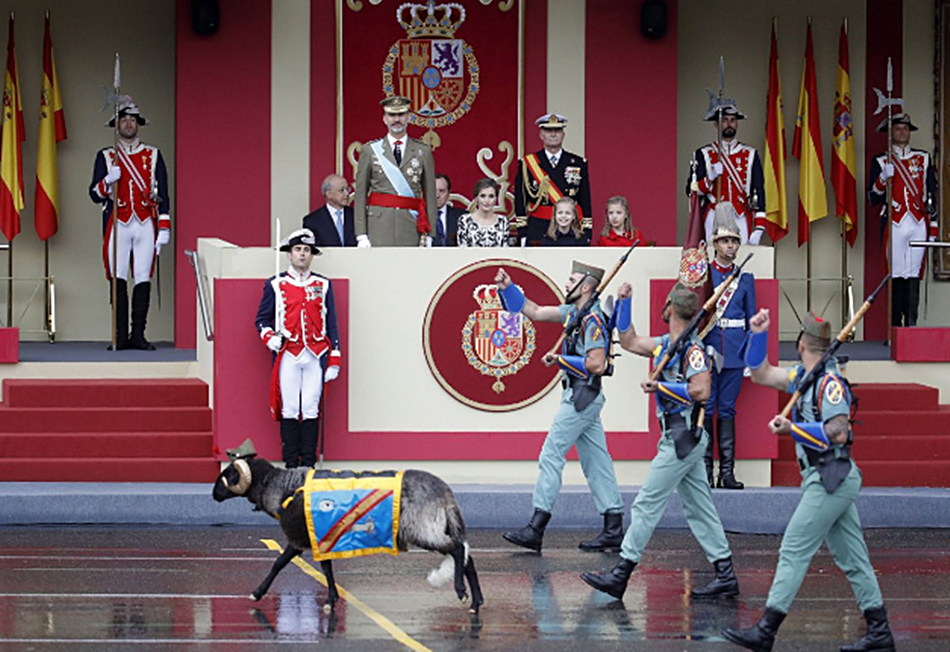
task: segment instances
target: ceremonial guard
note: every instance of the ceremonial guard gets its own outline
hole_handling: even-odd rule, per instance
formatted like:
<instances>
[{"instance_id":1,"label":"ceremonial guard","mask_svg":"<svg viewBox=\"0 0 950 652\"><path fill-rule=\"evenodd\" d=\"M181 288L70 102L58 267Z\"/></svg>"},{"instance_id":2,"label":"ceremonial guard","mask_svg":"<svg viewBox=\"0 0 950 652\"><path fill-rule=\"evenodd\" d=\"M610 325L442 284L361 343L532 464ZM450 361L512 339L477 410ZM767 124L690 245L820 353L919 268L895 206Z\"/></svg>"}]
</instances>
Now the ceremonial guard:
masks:
<instances>
[{"instance_id":1,"label":"ceremonial guard","mask_svg":"<svg viewBox=\"0 0 950 652\"><path fill-rule=\"evenodd\" d=\"M672 357L663 369L660 381L648 380L640 384L644 391L655 395L662 434L647 476L631 508L631 522L623 539L619 562L613 569L600 573L584 573L581 577L588 585L617 599L622 599L630 576L637 565L646 546L674 491L678 490L689 527L715 569L715 576L705 587L691 591L692 598L703 599L737 596L740 588L733 567L729 545L712 499L711 490L704 473L703 460L708 441L700 416L702 406L709 397L711 380L709 362L701 341L693 334L681 352ZM618 291L617 322L621 346L627 350L658 362L687 326L700 307L699 296L678 282L671 291L663 310L663 318L669 325L669 333L657 338L637 335L632 323L632 288L625 282Z\"/></svg>"},{"instance_id":2,"label":"ceremonial guard","mask_svg":"<svg viewBox=\"0 0 950 652\"><path fill-rule=\"evenodd\" d=\"M892 278L891 321L892 326L916 326L918 313L920 280L925 272L925 247L910 247L910 241L936 240L938 225L934 205L937 187L935 169L927 151L910 147L911 132L919 129L912 123L909 113L898 113L891 117L891 156L884 152L873 159L869 174L868 198L871 204L881 206L882 232L885 238L893 238L887 256L893 256L891 271ZM891 183L891 210L886 205L887 183ZM888 128L888 119L884 118L876 130L884 133ZM890 216L890 229L884 229Z\"/></svg>"},{"instance_id":3,"label":"ceremonial guard","mask_svg":"<svg viewBox=\"0 0 950 652\"><path fill-rule=\"evenodd\" d=\"M544 147L536 153L529 154L519 161L514 187L516 223L523 243L532 246L540 245L552 219L556 203L563 197L571 197L577 204L585 234L590 238L592 225L591 197L587 161L582 157L562 149L568 119L561 114L551 113L540 117L535 121L540 129L539 135Z\"/></svg>"},{"instance_id":4,"label":"ceremonial guard","mask_svg":"<svg viewBox=\"0 0 950 652\"><path fill-rule=\"evenodd\" d=\"M355 186L354 219L358 247L383 246L431 246L431 226L436 220L435 166L431 149L423 142L407 137L411 99L400 96L392 96L381 101L384 110L383 121L389 132L384 138L365 143L360 150Z\"/></svg>"},{"instance_id":5,"label":"ceremonial guard","mask_svg":"<svg viewBox=\"0 0 950 652\"><path fill-rule=\"evenodd\" d=\"M318 254L313 233L306 228L293 232L280 246L280 251L287 252L290 263L288 271L270 278L265 282L256 320L256 328L264 345L275 354L270 393L271 412L275 419L279 419L283 460L287 468L315 465L316 461L319 407L324 381L329 382L337 378L340 369L341 355L334 297L330 279L310 271L313 255Z\"/></svg>"},{"instance_id":6,"label":"ceremonial guard","mask_svg":"<svg viewBox=\"0 0 950 652\"><path fill-rule=\"evenodd\" d=\"M566 288L566 304L558 306L540 306L528 299L503 268L499 270L495 278L505 310L515 313L520 312L533 321L554 322L578 326L567 334L560 354L546 353L542 361L548 366L557 364L563 372L560 407L543 445L539 458L539 474L533 497L534 512L528 525L515 532L508 532L503 535L508 542L536 551L541 551L543 535L561 487L563 467L570 449L576 446L581 465L596 506L604 521L603 531L591 541L582 542L579 547L586 551L604 551L618 548L622 538L623 505L600 416L605 401L601 385L602 376L608 368L609 333L599 301L594 300L586 314L575 320L577 311L586 306L604 275L604 270L575 261Z\"/></svg>"},{"instance_id":7,"label":"ceremonial guard","mask_svg":"<svg viewBox=\"0 0 950 652\"><path fill-rule=\"evenodd\" d=\"M769 311L763 308L750 321L751 336L745 359L755 383L790 393L800 392L791 420L779 414L768 425L774 434L792 435L796 442L796 453L802 476L802 496L783 536L776 573L766 601L765 612L756 626L742 630L730 628L722 632L727 639L750 650L767 651L772 649L775 637L801 585L813 556L824 542L849 581L867 623L867 634L855 644L841 647L842 652L895 649L877 579L870 561L855 502L862 483L861 472L850 456L852 437L850 422L852 396L833 356L817 372L816 381L806 388L800 386L805 375L819 365L831 341L831 324L812 315L805 316L797 346L801 363L790 369L772 367L767 360L767 334L770 324Z\"/></svg>"},{"instance_id":8,"label":"ceremonial guard","mask_svg":"<svg viewBox=\"0 0 950 652\"><path fill-rule=\"evenodd\" d=\"M715 418L715 438L718 442L719 452L718 488L743 489L745 485L735 479L736 423L736 406L744 374L744 361L742 353L749 319L756 313L755 283L752 273L742 273L723 293L716 306L710 329L703 341L712 360L711 391L705 414L705 429L711 440L704 456L708 481L713 487L713 419ZM717 290L733 271L740 244L740 236L731 204L722 201L718 207L712 239L715 255L710 267L711 282Z\"/></svg>"},{"instance_id":9,"label":"ceremonial guard","mask_svg":"<svg viewBox=\"0 0 950 652\"><path fill-rule=\"evenodd\" d=\"M705 116L705 120L716 124L721 114L721 122L717 126L720 139L697 150L694 155L686 190L688 196L695 182L702 198L702 208L705 218L706 242L711 240L716 204L727 200L734 206L741 244L758 245L765 230L766 219L763 169L758 153L754 148L739 142L736 137L739 120L745 119L744 114L739 111L733 99L725 98L719 99L710 93L711 105ZM720 141L722 150L726 156L720 156Z\"/></svg>"},{"instance_id":10,"label":"ceremonial guard","mask_svg":"<svg viewBox=\"0 0 950 652\"><path fill-rule=\"evenodd\" d=\"M154 263L162 247L169 243L171 225L167 173L162 155L159 148L143 144L138 137L139 127L149 124L130 96L121 96L118 100L118 127L114 116L105 125L117 129L118 156L114 147L102 148L96 156L92 181L89 190L92 201L102 204L103 246L102 254L107 278L111 281L114 269L116 279L113 301L116 318L115 349L155 350L145 337L145 333ZM130 260L133 280L131 336L129 332L128 285ZM118 205L116 212L117 226L112 221L114 191ZM118 261L113 261L114 251Z\"/></svg>"}]
</instances>

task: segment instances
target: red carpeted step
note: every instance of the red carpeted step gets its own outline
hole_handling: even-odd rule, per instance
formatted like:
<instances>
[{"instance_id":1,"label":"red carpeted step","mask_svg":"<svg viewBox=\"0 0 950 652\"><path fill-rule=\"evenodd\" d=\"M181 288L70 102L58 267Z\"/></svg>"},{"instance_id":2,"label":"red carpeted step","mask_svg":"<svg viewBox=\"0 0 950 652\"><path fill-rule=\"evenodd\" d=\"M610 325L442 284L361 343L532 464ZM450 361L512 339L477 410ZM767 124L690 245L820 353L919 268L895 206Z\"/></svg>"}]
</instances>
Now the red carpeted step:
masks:
<instances>
[{"instance_id":1,"label":"red carpeted step","mask_svg":"<svg viewBox=\"0 0 950 652\"><path fill-rule=\"evenodd\" d=\"M89 408L12 408L0 406L0 433L87 432L126 432L133 431L146 432L165 431L169 432L194 431L210 431L212 427L212 410L207 407Z\"/></svg>"},{"instance_id":2,"label":"red carpeted step","mask_svg":"<svg viewBox=\"0 0 950 652\"><path fill-rule=\"evenodd\" d=\"M853 427L855 438L871 435L899 435L913 437L924 435L950 435L950 414L935 410L929 412L914 410L907 411L901 410L873 410L861 409L855 416L860 423L855 423Z\"/></svg>"},{"instance_id":3,"label":"red carpeted step","mask_svg":"<svg viewBox=\"0 0 950 652\"><path fill-rule=\"evenodd\" d=\"M0 433L0 458L42 458L46 456L82 458L146 458L163 457L167 458L212 457L213 436L211 432L90 432L77 435L70 433Z\"/></svg>"},{"instance_id":4,"label":"red carpeted step","mask_svg":"<svg viewBox=\"0 0 950 652\"><path fill-rule=\"evenodd\" d=\"M859 459L858 463L863 475L863 486L928 487L950 487L950 461L863 461ZM772 486L796 486L800 484L801 478L797 462L789 461L772 461Z\"/></svg>"},{"instance_id":5,"label":"red carpeted step","mask_svg":"<svg viewBox=\"0 0 950 652\"><path fill-rule=\"evenodd\" d=\"M50 459L23 458L10 460L0 458L0 480L17 482L161 482L213 483L220 472L220 464L211 458L187 458L173 459L151 458L113 459L89 458Z\"/></svg>"},{"instance_id":6,"label":"red carpeted step","mask_svg":"<svg viewBox=\"0 0 950 652\"><path fill-rule=\"evenodd\" d=\"M908 435L903 433L896 435L867 435L856 437L852 448L855 458L860 461L885 460L927 460L950 459L950 436L942 435ZM789 437L783 437L779 444L779 460L795 460L794 441Z\"/></svg>"},{"instance_id":7,"label":"red carpeted step","mask_svg":"<svg viewBox=\"0 0 950 652\"><path fill-rule=\"evenodd\" d=\"M938 408L939 390L933 387L914 383L861 383L854 386L854 394L859 400L859 412L869 409L876 410L934 410Z\"/></svg>"},{"instance_id":8,"label":"red carpeted step","mask_svg":"<svg viewBox=\"0 0 950 652\"><path fill-rule=\"evenodd\" d=\"M47 379L43 380L27 379L3 379L3 402L9 407L155 407L188 406L199 407L208 406L208 385L197 379Z\"/></svg>"}]
</instances>

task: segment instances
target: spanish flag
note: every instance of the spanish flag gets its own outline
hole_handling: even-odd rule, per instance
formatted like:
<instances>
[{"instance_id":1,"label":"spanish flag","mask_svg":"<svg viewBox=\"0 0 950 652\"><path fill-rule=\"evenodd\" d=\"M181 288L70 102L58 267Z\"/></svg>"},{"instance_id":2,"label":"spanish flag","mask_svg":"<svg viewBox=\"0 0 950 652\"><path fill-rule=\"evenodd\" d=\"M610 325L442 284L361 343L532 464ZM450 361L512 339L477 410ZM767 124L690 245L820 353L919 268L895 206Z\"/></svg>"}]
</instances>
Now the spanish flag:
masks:
<instances>
[{"instance_id":1,"label":"spanish flag","mask_svg":"<svg viewBox=\"0 0 950 652\"><path fill-rule=\"evenodd\" d=\"M59 223L58 200L58 180L56 144L67 138L62 99L57 79L51 41L50 20L47 14L45 25L43 59L43 76L41 93L34 217L35 227L40 240L44 241L57 232Z\"/></svg>"},{"instance_id":2,"label":"spanish flag","mask_svg":"<svg viewBox=\"0 0 950 652\"><path fill-rule=\"evenodd\" d=\"M775 26L773 22L771 41L771 46L769 70L769 83L767 101L764 167L766 207L766 222L765 227L772 242L777 242L788 233L787 201L785 177L785 159L787 158L779 60Z\"/></svg>"},{"instance_id":3,"label":"spanish flag","mask_svg":"<svg viewBox=\"0 0 950 652\"><path fill-rule=\"evenodd\" d=\"M837 73L831 169L832 184L836 198L836 215L842 219L845 236L850 246L854 246L857 234L856 169L849 71L848 41L846 27L842 24L839 40L839 59Z\"/></svg>"},{"instance_id":4,"label":"spanish flag","mask_svg":"<svg viewBox=\"0 0 950 652\"><path fill-rule=\"evenodd\" d=\"M807 29L806 49L803 67L793 149L793 155L800 160L800 175L798 221L798 241L799 247L809 239L810 222L817 221L827 215L826 189L824 180L820 124L817 95L817 88L811 24Z\"/></svg>"},{"instance_id":5,"label":"spanish flag","mask_svg":"<svg viewBox=\"0 0 950 652\"><path fill-rule=\"evenodd\" d=\"M9 23L8 53L3 92L3 115L0 130L0 207L0 228L9 242L20 232L20 211L24 206L21 142L25 139L21 98L19 90L14 37L14 20L12 12Z\"/></svg>"}]
</instances>

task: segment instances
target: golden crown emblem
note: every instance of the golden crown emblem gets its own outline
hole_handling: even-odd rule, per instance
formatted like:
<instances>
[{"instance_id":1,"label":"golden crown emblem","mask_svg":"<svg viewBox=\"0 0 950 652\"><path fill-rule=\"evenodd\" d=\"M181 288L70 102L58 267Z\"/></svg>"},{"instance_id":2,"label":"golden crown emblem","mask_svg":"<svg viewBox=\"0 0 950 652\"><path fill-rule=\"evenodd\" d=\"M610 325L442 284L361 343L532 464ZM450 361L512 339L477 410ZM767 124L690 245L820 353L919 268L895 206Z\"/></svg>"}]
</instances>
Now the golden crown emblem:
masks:
<instances>
[{"instance_id":1,"label":"golden crown emblem","mask_svg":"<svg viewBox=\"0 0 950 652\"><path fill-rule=\"evenodd\" d=\"M402 28L406 31L409 38L431 37L452 38L466 18L464 6L456 3L435 4L434 0L430 0L424 5L405 3L399 6L396 11L396 18Z\"/></svg>"},{"instance_id":2,"label":"golden crown emblem","mask_svg":"<svg viewBox=\"0 0 950 652\"><path fill-rule=\"evenodd\" d=\"M483 310L498 310L502 309L502 305L497 286L493 284L478 285L473 293L473 297L479 304Z\"/></svg>"}]
</instances>

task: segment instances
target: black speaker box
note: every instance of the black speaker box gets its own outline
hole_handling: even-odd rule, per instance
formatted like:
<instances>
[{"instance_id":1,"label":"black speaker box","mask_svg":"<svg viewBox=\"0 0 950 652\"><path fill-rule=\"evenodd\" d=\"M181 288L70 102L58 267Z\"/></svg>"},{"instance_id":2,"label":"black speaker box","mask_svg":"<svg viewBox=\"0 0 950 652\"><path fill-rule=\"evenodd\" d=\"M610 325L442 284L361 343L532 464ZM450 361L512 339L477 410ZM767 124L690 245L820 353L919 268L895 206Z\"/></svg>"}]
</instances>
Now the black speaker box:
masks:
<instances>
[{"instance_id":1,"label":"black speaker box","mask_svg":"<svg viewBox=\"0 0 950 652\"><path fill-rule=\"evenodd\" d=\"M210 36L214 34L218 31L220 23L220 12L218 0L192 0L192 26L194 33L200 36Z\"/></svg>"},{"instance_id":2,"label":"black speaker box","mask_svg":"<svg viewBox=\"0 0 950 652\"><path fill-rule=\"evenodd\" d=\"M640 28L641 34L646 38L655 40L660 39L666 34L667 26L667 3L662 0L647 0L641 5Z\"/></svg>"}]
</instances>

